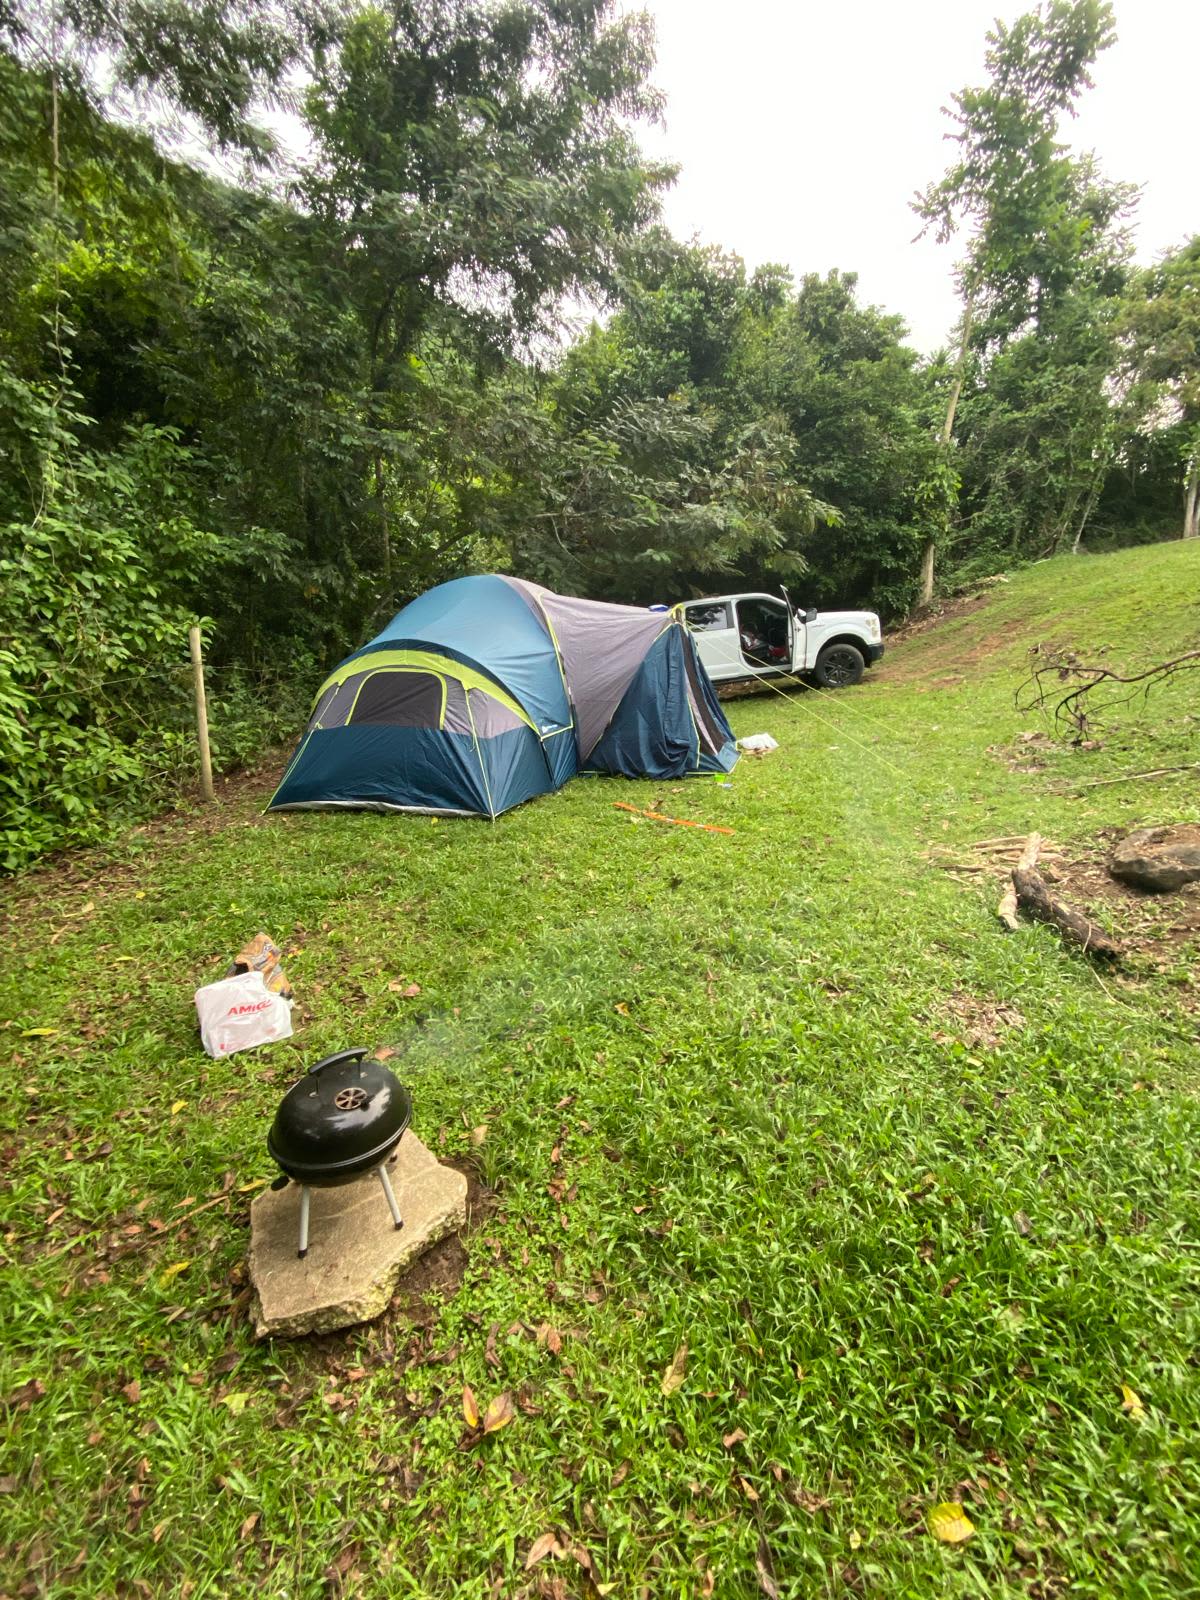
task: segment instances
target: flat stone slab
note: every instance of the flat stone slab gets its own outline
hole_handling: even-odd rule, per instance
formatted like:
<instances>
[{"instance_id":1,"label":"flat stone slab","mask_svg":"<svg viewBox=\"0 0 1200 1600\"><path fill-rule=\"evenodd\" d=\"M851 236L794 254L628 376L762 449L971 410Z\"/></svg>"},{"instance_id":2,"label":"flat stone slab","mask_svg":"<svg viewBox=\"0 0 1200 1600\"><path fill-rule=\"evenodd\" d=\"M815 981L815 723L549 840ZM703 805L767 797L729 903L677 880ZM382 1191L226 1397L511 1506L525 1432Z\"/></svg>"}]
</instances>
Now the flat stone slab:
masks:
<instances>
[{"instance_id":1,"label":"flat stone slab","mask_svg":"<svg viewBox=\"0 0 1200 1600\"><path fill-rule=\"evenodd\" d=\"M376 1318L386 1310L402 1273L422 1254L466 1222L468 1180L463 1175L439 1162L415 1135L407 1131L387 1169L404 1224L396 1231L378 1176L372 1171L339 1188L312 1188L308 1252L304 1260L297 1257L301 1188L294 1181L281 1191L265 1190L252 1202L249 1271L256 1294L253 1310L256 1338L285 1337L332 1331Z\"/></svg>"},{"instance_id":2,"label":"flat stone slab","mask_svg":"<svg viewBox=\"0 0 1200 1600\"><path fill-rule=\"evenodd\" d=\"M1161 893L1176 891L1191 882L1200 881L1200 827L1191 823L1142 829L1129 835L1118 843L1112 854L1109 871L1114 877L1150 892Z\"/></svg>"}]
</instances>

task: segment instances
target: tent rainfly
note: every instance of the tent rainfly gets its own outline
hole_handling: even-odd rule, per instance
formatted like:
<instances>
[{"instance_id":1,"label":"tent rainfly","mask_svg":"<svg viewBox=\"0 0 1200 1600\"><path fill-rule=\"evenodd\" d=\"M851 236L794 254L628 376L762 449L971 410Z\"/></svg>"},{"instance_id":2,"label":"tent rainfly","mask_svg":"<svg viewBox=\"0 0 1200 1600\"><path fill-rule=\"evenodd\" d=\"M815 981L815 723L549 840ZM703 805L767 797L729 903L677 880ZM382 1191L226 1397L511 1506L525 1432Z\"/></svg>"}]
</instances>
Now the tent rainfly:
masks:
<instances>
[{"instance_id":1,"label":"tent rainfly","mask_svg":"<svg viewBox=\"0 0 1200 1600\"><path fill-rule=\"evenodd\" d=\"M380 634L336 667L318 692L309 724L268 809L345 807L493 817L526 800L557 789L579 772L667 778L732 769L737 757L733 736L685 626L668 613L564 597L520 579L491 575L460 578L427 591L398 613Z\"/></svg>"}]
</instances>

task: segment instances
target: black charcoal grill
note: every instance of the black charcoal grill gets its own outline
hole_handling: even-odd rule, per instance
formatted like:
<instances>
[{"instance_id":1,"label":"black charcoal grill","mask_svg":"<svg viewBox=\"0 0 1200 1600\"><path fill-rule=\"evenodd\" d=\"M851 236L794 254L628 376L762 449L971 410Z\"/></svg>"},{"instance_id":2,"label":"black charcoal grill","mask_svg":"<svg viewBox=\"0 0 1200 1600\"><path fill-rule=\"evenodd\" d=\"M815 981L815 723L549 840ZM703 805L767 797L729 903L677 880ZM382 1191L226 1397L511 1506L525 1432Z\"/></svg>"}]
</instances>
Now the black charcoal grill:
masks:
<instances>
[{"instance_id":1,"label":"black charcoal grill","mask_svg":"<svg viewBox=\"0 0 1200 1600\"><path fill-rule=\"evenodd\" d=\"M367 1060L365 1047L336 1052L315 1064L286 1094L279 1107L267 1141L268 1152L285 1174L275 1185L282 1188L291 1179L302 1186L298 1254L302 1259L307 1253L311 1187L334 1187L348 1182L374 1169L384 1192L396 1230L404 1226L385 1165L413 1118L411 1095L379 1061Z\"/></svg>"}]
</instances>

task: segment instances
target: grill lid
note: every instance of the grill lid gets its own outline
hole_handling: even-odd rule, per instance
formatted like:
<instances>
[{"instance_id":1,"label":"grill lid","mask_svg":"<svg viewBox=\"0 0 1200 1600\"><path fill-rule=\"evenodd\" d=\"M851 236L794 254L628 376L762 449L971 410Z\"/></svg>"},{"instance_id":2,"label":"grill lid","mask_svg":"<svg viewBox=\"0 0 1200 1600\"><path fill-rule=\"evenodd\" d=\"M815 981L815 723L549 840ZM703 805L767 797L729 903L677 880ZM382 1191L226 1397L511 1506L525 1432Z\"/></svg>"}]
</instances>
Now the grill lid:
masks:
<instances>
[{"instance_id":1,"label":"grill lid","mask_svg":"<svg viewBox=\"0 0 1200 1600\"><path fill-rule=\"evenodd\" d=\"M365 1060L366 1048L356 1048L329 1055L309 1069L308 1073L288 1090L279 1107L267 1141L269 1154L290 1177L320 1182L321 1178L363 1170L383 1159L409 1126L412 1114L411 1095L379 1061Z\"/></svg>"}]
</instances>

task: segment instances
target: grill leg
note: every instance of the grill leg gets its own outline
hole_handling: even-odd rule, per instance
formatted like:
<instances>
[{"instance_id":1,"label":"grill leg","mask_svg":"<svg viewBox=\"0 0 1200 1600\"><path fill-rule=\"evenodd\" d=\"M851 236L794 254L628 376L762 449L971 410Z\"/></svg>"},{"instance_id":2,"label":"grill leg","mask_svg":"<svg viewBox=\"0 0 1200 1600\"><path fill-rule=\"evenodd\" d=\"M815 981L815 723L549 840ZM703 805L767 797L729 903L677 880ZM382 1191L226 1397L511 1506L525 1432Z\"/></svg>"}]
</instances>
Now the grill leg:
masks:
<instances>
[{"instance_id":1,"label":"grill leg","mask_svg":"<svg viewBox=\"0 0 1200 1600\"><path fill-rule=\"evenodd\" d=\"M307 1184L301 1186L301 1196L298 1257L303 1258L307 1255L308 1241L311 1191Z\"/></svg>"},{"instance_id":2,"label":"grill leg","mask_svg":"<svg viewBox=\"0 0 1200 1600\"><path fill-rule=\"evenodd\" d=\"M403 1226L403 1222L385 1164L381 1164L376 1170L390 1209L395 1229L399 1231Z\"/></svg>"}]
</instances>

